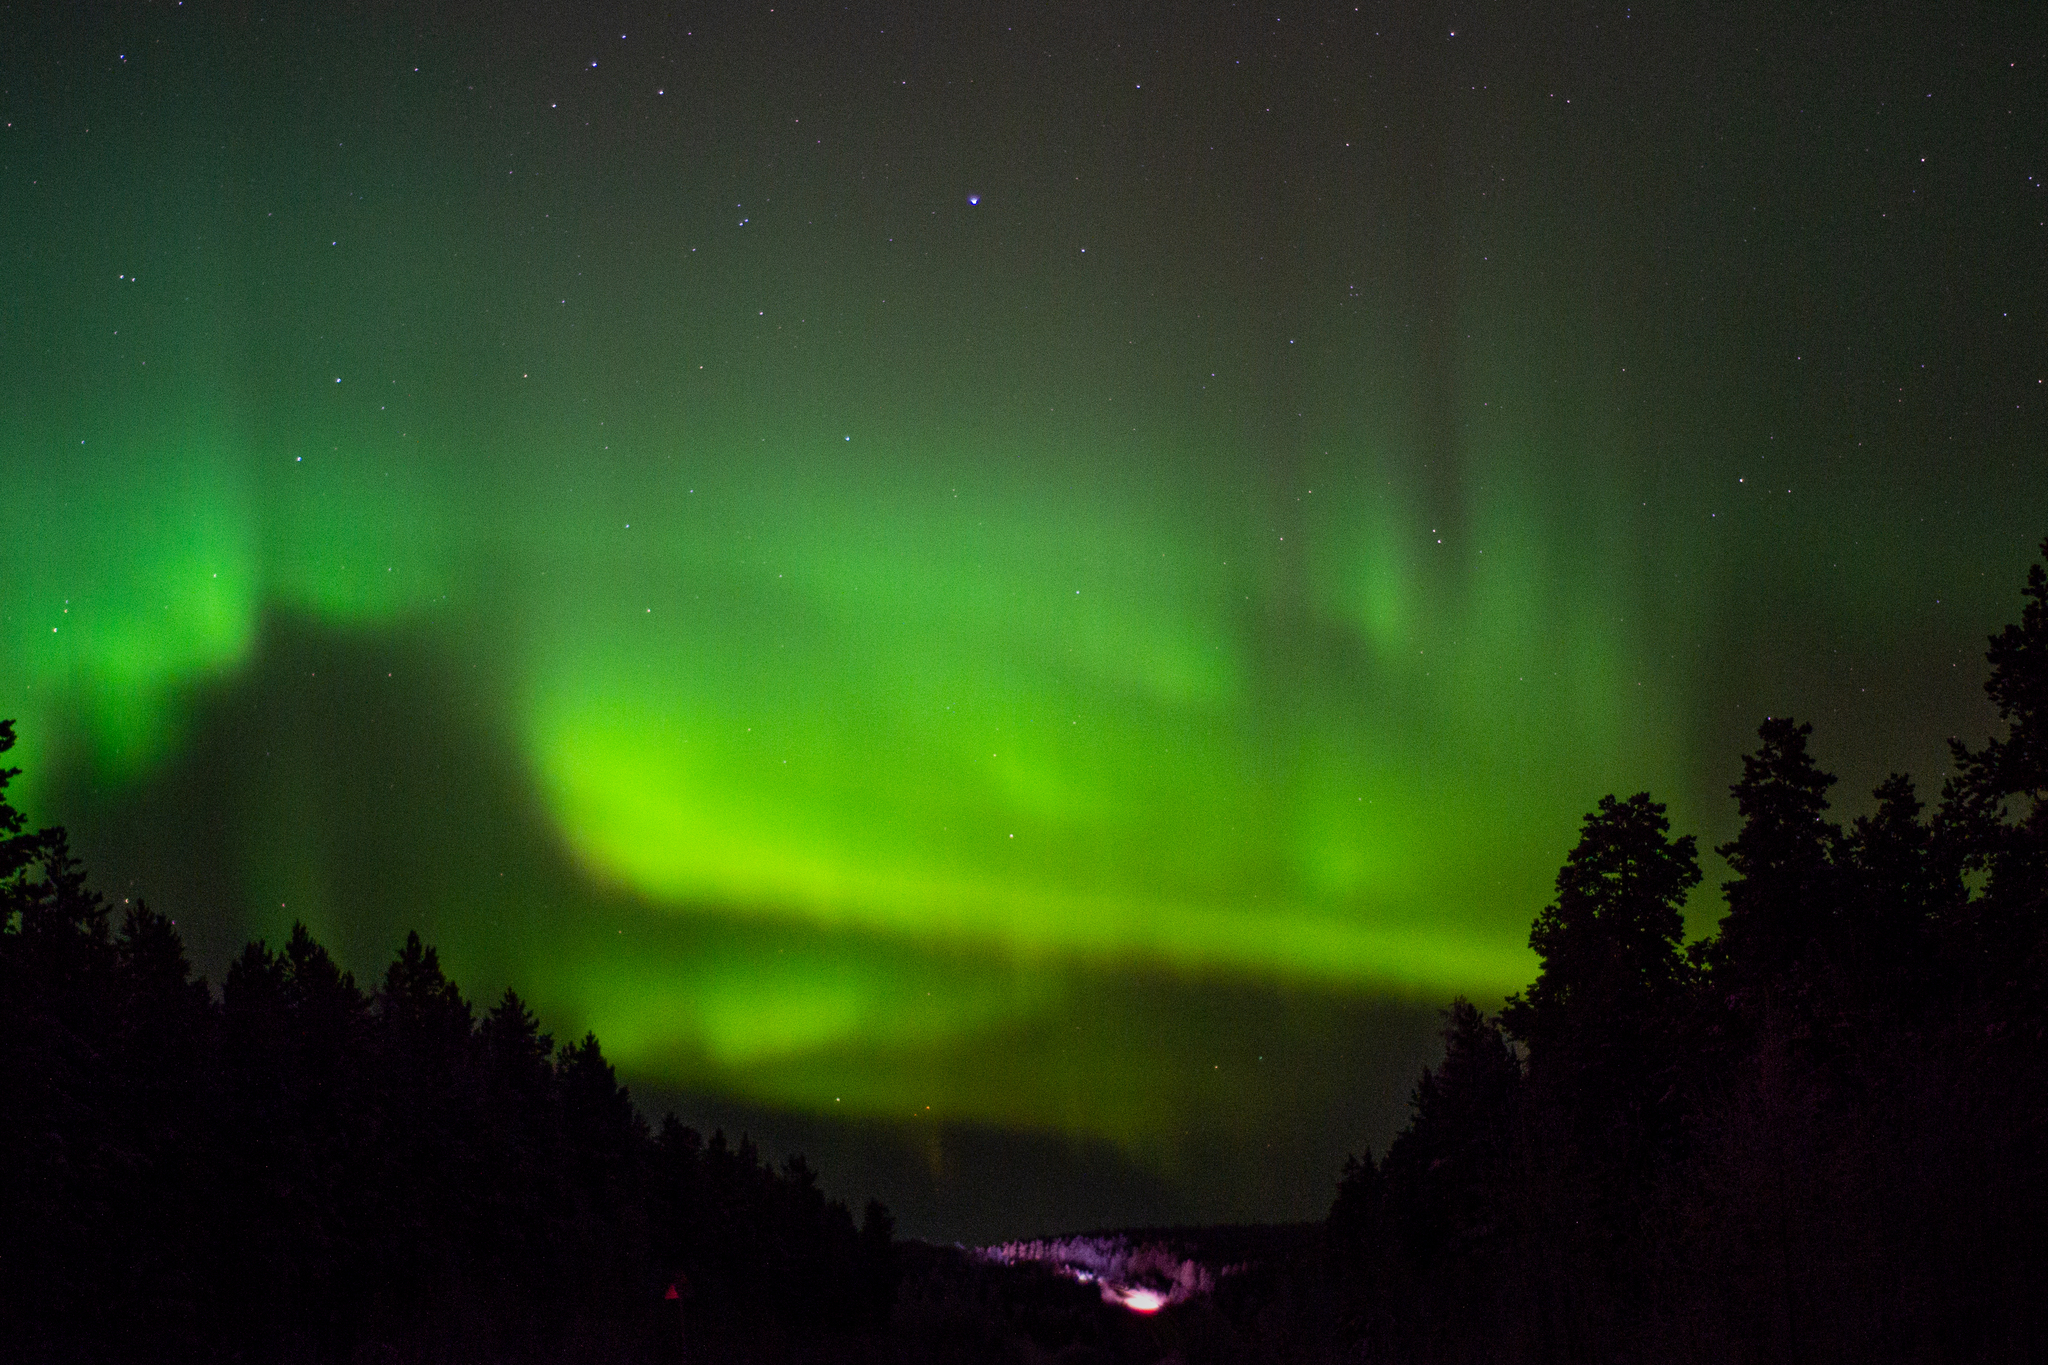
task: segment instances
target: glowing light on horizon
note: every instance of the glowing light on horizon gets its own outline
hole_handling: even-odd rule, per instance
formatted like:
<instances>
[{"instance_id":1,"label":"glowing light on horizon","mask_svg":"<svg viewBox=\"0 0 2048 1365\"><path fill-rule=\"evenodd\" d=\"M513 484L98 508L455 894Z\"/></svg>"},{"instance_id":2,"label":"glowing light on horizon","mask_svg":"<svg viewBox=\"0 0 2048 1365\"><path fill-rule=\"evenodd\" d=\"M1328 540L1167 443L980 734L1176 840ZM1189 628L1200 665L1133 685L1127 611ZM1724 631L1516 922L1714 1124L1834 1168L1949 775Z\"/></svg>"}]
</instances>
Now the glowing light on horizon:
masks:
<instances>
[{"instance_id":1,"label":"glowing light on horizon","mask_svg":"<svg viewBox=\"0 0 2048 1365\"><path fill-rule=\"evenodd\" d=\"M980 1249L981 1258L1002 1265L1039 1263L1078 1283L1097 1286L1104 1302L1148 1316L1172 1305L1213 1292L1217 1275L1231 1273L1229 1268L1214 1270L1159 1243L1133 1244L1119 1237L1075 1237L1008 1243Z\"/></svg>"}]
</instances>

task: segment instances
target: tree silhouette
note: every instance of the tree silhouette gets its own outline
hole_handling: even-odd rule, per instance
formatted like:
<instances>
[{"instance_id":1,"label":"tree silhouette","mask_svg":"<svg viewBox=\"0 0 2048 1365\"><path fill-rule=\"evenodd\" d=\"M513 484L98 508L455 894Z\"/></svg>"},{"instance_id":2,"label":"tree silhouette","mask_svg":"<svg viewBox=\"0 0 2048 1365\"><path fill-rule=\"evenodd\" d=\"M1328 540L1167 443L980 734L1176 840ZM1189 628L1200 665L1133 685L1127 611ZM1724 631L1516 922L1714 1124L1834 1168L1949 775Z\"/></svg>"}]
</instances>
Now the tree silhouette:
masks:
<instances>
[{"instance_id":1,"label":"tree silhouette","mask_svg":"<svg viewBox=\"0 0 2048 1365\"><path fill-rule=\"evenodd\" d=\"M1808 754L1809 726L1771 717L1733 788L1741 829L1721 850L1733 868L1720 932L1680 953L1680 904L1700 878L1692 839L1670 839L1663 811L1646 797L1605 798L1586 822L1530 935L1542 968L1500 1018L1527 1056L1515 1081L1475 1009L1455 1007L1442 1066L1423 1072L1410 1121L1381 1164L1347 1163L1328 1225L1354 1357L1437 1361L2037 1359L2048 1325L2048 1165L2040 1158L2048 1101L2048 571L2029 570L2021 620L1991 639L1989 690L2004 730L1979 750L1954 742L1957 770L1930 819L1909 776L1890 775L1846 832L1827 818L1832 779ZM1485 1121L1511 1087L1503 1138ZM1505 1152L1498 1177L1485 1175L1489 1151Z\"/></svg>"},{"instance_id":2,"label":"tree silhouette","mask_svg":"<svg viewBox=\"0 0 2048 1365\"><path fill-rule=\"evenodd\" d=\"M2025 970L2039 965L2048 918L2048 784L2048 574L2039 562L2029 567L2021 619L1989 639L1990 676L1985 687L2007 732L1974 751L1957 738L1949 741L1957 771L1944 790L1940 823L1957 845L1964 862L1984 875L1982 894L1974 898L1965 917L1979 968L2013 987L2039 975ZM2048 558L2048 539L2040 549Z\"/></svg>"},{"instance_id":3,"label":"tree silhouette","mask_svg":"<svg viewBox=\"0 0 2048 1365\"><path fill-rule=\"evenodd\" d=\"M1606 795L1583 821L1581 837L1557 876L1557 899L1538 915L1529 938L1542 964L1526 994L1511 998L1500 1017L1509 1033L1527 1045L1531 1078L1585 1120L1582 1136L1595 1148L1617 1156L1638 1146L1657 1126L1652 1110L1667 1083L1678 1021L1692 976L1681 949L1684 897L1700 880L1694 836L1670 837L1665 807L1641 792L1621 801Z\"/></svg>"},{"instance_id":4,"label":"tree silhouette","mask_svg":"<svg viewBox=\"0 0 2048 1365\"><path fill-rule=\"evenodd\" d=\"M1753 1002L1759 993L1800 988L1795 977L1838 948L1836 913L1841 899L1836 881L1843 840L1842 830L1826 819L1828 790L1837 779L1819 769L1806 749L1812 726L1773 716L1759 726L1759 750L1743 758L1743 778L1732 787L1742 824L1737 838L1717 848L1738 876L1722 887L1729 909L1716 938L1704 954L1718 987Z\"/></svg>"},{"instance_id":5,"label":"tree silhouette","mask_svg":"<svg viewBox=\"0 0 2048 1365\"><path fill-rule=\"evenodd\" d=\"M412 933L368 995L301 923L279 950L251 942L229 967L218 1000L192 972L174 923L139 903L124 910L118 932L59 829L30 832L5 795L12 770L0 770L0 1334L10 1361L670 1359L676 1342L658 1296L682 1269L714 1291L695 1300L693 1320L744 1338L760 1326L816 1335L886 1322L895 1287L891 1219L874 1203L860 1228L800 1157L770 1168L749 1142L708 1144L669 1115L656 1140L592 1034L559 1050L513 991L479 1021L431 946ZM13 744L13 727L0 722L0 754Z\"/></svg>"},{"instance_id":6,"label":"tree silhouette","mask_svg":"<svg viewBox=\"0 0 2048 1365\"><path fill-rule=\"evenodd\" d=\"M1522 1076L1521 1062L1498 1026L1461 997L1448 1009L1443 1030L1444 1058L1437 1068L1425 1068L1411 1097L1411 1121L1388 1148L1383 1177L1397 1192L1394 1211L1398 1233L1411 1256L1426 1260L1445 1255L1469 1255L1496 1240L1509 1170L1508 1147Z\"/></svg>"},{"instance_id":7,"label":"tree silhouette","mask_svg":"<svg viewBox=\"0 0 2048 1365\"><path fill-rule=\"evenodd\" d=\"M1848 878L1843 890L1842 965L1854 1014L1902 1019L1915 1018L1928 1007L1937 979L1942 930L1954 921L1965 900L1959 859L1926 820L1912 778L1895 772L1874 788L1875 811L1855 818L1842 846Z\"/></svg>"}]
</instances>

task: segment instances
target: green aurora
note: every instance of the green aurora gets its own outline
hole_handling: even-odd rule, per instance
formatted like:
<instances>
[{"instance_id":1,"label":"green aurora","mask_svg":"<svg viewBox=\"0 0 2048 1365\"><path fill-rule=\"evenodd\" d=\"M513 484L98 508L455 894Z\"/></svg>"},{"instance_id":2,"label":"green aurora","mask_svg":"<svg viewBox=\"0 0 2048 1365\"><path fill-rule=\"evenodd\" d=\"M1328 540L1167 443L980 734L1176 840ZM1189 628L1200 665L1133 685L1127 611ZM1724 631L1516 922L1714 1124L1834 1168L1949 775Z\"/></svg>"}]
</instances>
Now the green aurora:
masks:
<instances>
[{"instance_id":1,"label":"green aurora","mask_svg":"<svg viewBox=\"0 0 2048 1365\"><path fill-rule=\"evenodd\" d=\"M1902 767L1938 783L1946 733L1983 733L1980 655L2048 518L2043 412L2042 55L1994 32L1955 69L1909 67L1889 34L1843 33L1832 84L1786 97L1795 55L1736 62L1742 42L1664 18L1594 37L1530 27L1438 38L1438 14L1283 7L1278 37L1232 11L1172 25L1026 12L910 30L785 6L421 25L380 17L225 17L137 7L8 49L0 199L0 685L33 814L69 823L105 883L179 916L203 971L300 917L364 976L417 924L475 995L516 983L561 1035L592 1028L635 1086L896 1136L943 1178L942 1126L1098 1144L1166 1187L1176 1216L1314 1216L1345 1149L1383 1141L1443 1000L1496 1001L1531 976L1526 931L1582 815L1602 793L1649 789L1709 841L1728 832L1725 789L1755 723L1775 709L1812 717L1846 792Z\"/></svg>"}]
</instances>

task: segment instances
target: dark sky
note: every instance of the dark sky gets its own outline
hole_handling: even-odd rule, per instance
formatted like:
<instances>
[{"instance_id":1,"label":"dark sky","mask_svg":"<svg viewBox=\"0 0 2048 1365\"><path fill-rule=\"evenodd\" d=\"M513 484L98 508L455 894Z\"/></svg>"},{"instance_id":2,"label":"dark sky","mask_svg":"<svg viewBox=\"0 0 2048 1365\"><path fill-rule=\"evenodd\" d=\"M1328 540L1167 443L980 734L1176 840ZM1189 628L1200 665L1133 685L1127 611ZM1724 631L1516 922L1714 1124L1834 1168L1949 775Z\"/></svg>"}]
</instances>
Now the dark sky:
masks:
<instances>
[{"instance_id":1,"label":"dark sky","mask_svg":"<svg viewBox=\"0 0 2048 1365\"><path fill-rule=\"evenodd\" d=\"M643 1100L807 1151L838 1192L889 1198L911 1233L988 1239L1096 1224L1319 1216L1346 1151L1386 1142L1453 993L1493 1006L1534 972L1525 937L1581 817L1603 793L1648 789L1708 845L1733 832L1726 788L1766 714L1811 718L1847 815L1894 768L1939 789L1948 734L1988 734L1981 656L2048 524L2048 29L2040 6L1150 5L255 6L190 3L0 9L0 713L18 717L31 813L69 825L104 886L175 915L203 972L301 918L367 980L415 926L477 997L517 984L561 1037L593 1028ZM1691 908L1695 934L1718 915L1718 864Z\"/></svg>"}]
</instances>

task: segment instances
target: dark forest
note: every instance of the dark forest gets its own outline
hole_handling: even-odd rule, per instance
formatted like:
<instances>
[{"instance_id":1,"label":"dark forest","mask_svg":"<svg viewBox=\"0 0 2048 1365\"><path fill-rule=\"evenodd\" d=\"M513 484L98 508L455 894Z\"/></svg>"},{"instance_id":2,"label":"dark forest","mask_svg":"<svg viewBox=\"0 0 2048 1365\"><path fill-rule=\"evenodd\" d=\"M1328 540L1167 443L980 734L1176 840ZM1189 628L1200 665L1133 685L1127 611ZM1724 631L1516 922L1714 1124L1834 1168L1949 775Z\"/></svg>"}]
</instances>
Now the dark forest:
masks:
<instances>
[{"instance_id":1,"label":"dark forest","mask_svg":"<svg viewBox=\"0 0 2048 1365\"><path fill-rule=\"evenodd\" d=\"M1768 717L1732 791L1740 816L1718 933L1686 944L1680 908L1702 877L1698 847L1646 792L1597 802L1530 932L1541 972L1493 1015L1460 998L1445 1013L1443 1060L1419 1077L1409 1123L1385 1151L1352 1159L1324 1226L1170 1233L1231 1263L1214 1291L1141 1320L1068 1281L894 1238L889 1211L871 1201L858 1221L801 1158L766 1165L752 1144L641 1116L593 1037L557 1046L514 992L479 1012L415 934L366 991L301 927L280 947L250 943L216 989L193 975L174 923L137 902L116 916L54 830L0 803L0 1113L0 1332L18 1360L968 1360L1755 1361L2040 1359L2048 1336L2048 1161L2048 573L2031 567L2020 620L1990 640L1988 691L2005 732L1980 746L1953 740L1953 772L1929 805L1905 774L1878 785L1870 812L1838 824L1804 723Z\"/></svg>"}]
</instances>

